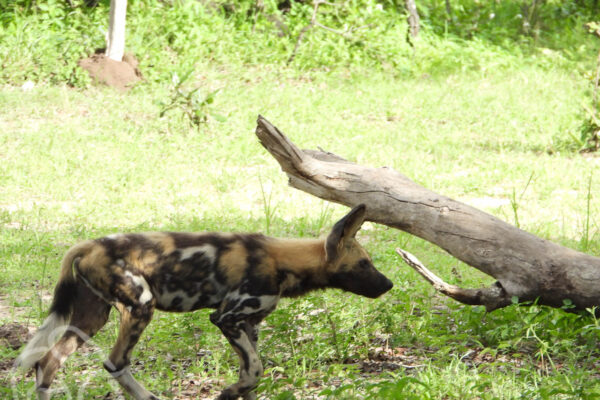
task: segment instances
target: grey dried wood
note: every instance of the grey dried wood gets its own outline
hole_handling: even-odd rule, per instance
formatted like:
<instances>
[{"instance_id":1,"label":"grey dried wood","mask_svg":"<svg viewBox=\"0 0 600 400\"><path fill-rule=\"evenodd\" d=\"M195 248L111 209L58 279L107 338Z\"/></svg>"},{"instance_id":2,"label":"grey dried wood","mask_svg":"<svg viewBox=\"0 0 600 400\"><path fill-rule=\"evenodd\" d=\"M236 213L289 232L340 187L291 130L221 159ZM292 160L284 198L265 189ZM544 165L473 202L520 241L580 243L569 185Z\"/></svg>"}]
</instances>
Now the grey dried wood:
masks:
<instances>
[{"instance_id":1,"label":"grey dried wood","mask_svg":"<svg viewBox=\"0 0 600 400\"><path fill-rule=\"evenodd\" d=\"M328 152L301 150L278 129L260 115L257 122L256 134L262 144L279 163L288 176L290 185L320 198L353 207L362 203L367 205L367 220L399 229L424 239L440 247L456 258L496 279L496 283L487 288L477 289L463 289L453 286L442 291L443 285L436 288L447 295L466 304L482 304L490 311L510 304L514 295L521 301L537 300L539 304L560 307L569 299L578 310L600 305L600 259L559 245L535 236L482 211L431 191L413 182L401 173L387 167L377 168L358 165Z\"/></svg>"}]
</instances>

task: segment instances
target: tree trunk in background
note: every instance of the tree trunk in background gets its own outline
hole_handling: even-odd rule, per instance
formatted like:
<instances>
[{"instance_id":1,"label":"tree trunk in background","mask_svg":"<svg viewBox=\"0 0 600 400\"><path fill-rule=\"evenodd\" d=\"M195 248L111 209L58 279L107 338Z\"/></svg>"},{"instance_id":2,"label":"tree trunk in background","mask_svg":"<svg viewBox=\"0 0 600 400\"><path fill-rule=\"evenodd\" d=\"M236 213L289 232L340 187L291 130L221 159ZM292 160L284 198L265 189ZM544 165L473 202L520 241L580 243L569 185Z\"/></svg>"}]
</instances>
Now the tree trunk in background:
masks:
<instances>
[{"instance_id":1,"label":"tree trunk in background","mask_svg":"<svg viewBox=\"0 0 600 400\"><path fill-rule=\"evenodd\" d=\"M419 33L420 29L420 20L415 2L415 0L406 0L405 5L408 12L408 26L409 24L407 35L407 40L411 43L411 39L417 37Z\"/></svg>"},{"instance_id":2,"label":"tree trunk in background","mask_svg":"<svg viewBox=\"0 0 600 400\"><path fill-rule=\"evenodd\" d=\"M110 7L109 27L106 38L107 45L105 56L116 61L121 62L123 58L125 45L125 32L126 20L127 0L111 0Z\"/></svg>"},{"instance_id":3,"label":"tree trunk in background","mask_svg":"<svg viewBox=\"0 0 600 400\"><path fill-rule=\"evenodd\" d=\"M450 2L450 0L445 0L445 7L447 15L448 20L452 20L452 10Z\"/></svg>"},{"instance_id":4,"label":"tree trunk in background","mask_svg":"<svg viewBox=\"0 0 600 400\"><path fill-rule=\"evenodd\" d=\"M463 303L484 305L490 311L510 304L514 295L521 301L532 301L538 299L538 303L555 307L562 307L565 300L570 300L576 309L580 310L600 305L600 259L561 246L528 233L479 210L423 188L395 170L361 166L347 161L330 153L298 149L290 140L264 118L258 117L256 133L263 146L274 156L288 176L291 186L324 199L352 207L362 203L367 204L367 220L402 230L431 242L467 264L497 279L491 287L479 289L464 289L445 284L430 273L413 257L398 251L408 263L430 281L439 291Z\"/></svg>"}]
</instances>

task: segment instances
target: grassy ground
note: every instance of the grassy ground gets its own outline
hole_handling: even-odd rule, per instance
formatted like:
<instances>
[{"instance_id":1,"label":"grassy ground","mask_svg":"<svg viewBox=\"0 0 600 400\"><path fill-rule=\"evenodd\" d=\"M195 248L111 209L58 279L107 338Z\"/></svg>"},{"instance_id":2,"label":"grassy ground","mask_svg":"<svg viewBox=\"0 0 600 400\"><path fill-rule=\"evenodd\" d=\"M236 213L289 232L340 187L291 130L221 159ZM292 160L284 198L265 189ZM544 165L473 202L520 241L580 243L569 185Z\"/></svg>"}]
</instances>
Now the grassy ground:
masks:
<instances>
[{"instance_id":1,"label":"grassy ground","mask_svg":"<svg viewBox=\"0 0 600 400\"><path fill-rule=\"evenodd\" d=\"M304 149L320 147L362 164L393 167L430 189L485 210L542 237L594 254L600 254L597 238L599 200L595 197L600 180L594 173L600 159L571 152L568 145L582 118L580 103L588 85L579 75L545 68L526 67L505 72L462 73L441 78L396 79L382 72L299 73L267 67L227 68L204 65L190 81L206 93L221 88L209 109L226 117L225 123L212 119L197 131L176 110L159 119L159 100L169 100L167 85L143 85L124 95L101 87L77 90L59 86L39 86L28 92L7 85L0 90L0 273L1 324L38 325L44 316L63 252L78 240L123 231L160 230L262 231L275 236L319 236L346 210L289 188L285 176L253 135L257 113L265 116ZM263 325L260 341L266 372L258 391L263 399L359 398L478 399L600 398L597 357L598 320L540 307L511 307L487 314L479 307L465 307L438 295L411 270L403 265L393 250L397 245L413 252L448 281L473 288L491 280L435 247L398 231L367 223L360 237L378 265L396 284L382 299L369 300L334 291L316 293L304 298L284 301ZM158 313L134 352L136 376L161 398L213 398L224 385L236 379L237 357L209 321L206 311L183 315ZM116 337L116 315L86 349L69 359L54 385L65 398L117 398L120 392L100 365ZM0 393L20 399L31 396L34 378L9 375L6 368L19 351L8 346L0 348Z\"/></svg>"}]
</instances>

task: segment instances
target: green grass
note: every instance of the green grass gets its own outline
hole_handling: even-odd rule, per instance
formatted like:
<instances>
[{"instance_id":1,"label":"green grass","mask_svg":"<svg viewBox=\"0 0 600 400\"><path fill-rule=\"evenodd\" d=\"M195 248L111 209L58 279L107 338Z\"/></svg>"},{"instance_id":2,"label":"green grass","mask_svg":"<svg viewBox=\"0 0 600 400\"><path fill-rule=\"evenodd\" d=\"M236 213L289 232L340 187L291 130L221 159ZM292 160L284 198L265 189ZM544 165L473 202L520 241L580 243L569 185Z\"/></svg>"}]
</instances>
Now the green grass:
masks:
<instances>
[{"instance_id":1,"label":"green grass","mask_svg":"<svg viewBox=\"0 0 600 400\"><path fill-rule=\"evenodd\" d=\"M307 30L290 66L304 73L357 67L386 72L395 77L447 76L454 73L511 71L522 66L534 66L544 70L593 71L596 52L600 44L585 28L585 23L595 20L598 15L590 4L565 3L557 0L545 1L536 17L539 22L531 32L522 32L521 0L497 2L462 0L456 2L453 17L449 20L441 1L422 0L419 4L423 28L413 47L404 40L407 28L404 4L396 1L353 0L338 4L322 4L316 22L330 29L315 27ZM308 26L313 10L311 2L294 2L288 13L278 10L278 1L264 1L260 10L254 0L217 0L209 2L140 0L128 9L126 48L137 56L146 81L161 85L170 80L174 71L181 76L199 63L243 67L269 66L278 70L287 63L295 48L300 32ZM65 2L61 0L0 0L0 84L22 84L27 81L87 87L91 80L76 66L79 60L104 47L109 1L100 1L96 8L84 7L84 0Z\"/></svg>"},{"instance_id":2,"label":"green grass","mask_svg":"<svg viewBox=\"0 0 600 400\"><path fill-rule=\"evenodd\" d=\"M520 227L549 239L598 254L597 179L590 180L598 161L595 157L584 158L563 145L581 117L578 99L585 95L586 83L573 74L530 67L507 73L463 73L440 78L395 79L384 73L364 75L349 71L300 75L289 70L220 68L203 65L193 80L206 93L222 87L211 107L228 119L223 123L211 119L197 130L174 112L159 119L159 101L169 99L168 88L142 84L126 95L95 87L80 91L61 86L40 86L28 92L5 86L0 92L0 230L0 293L11 311L4 321L37 326L44 316L63 252L78 240L121 231L168 230L268 231L275 236L319 236L346 210L287 187L284 173L253 136L256 116L262 113L303 148L321 147L364 165L391 166L428 188L486 210L514 224L513 200L517 202ZM368 223L359 236L380 268L394 280L395 288L381 299L369 300L335 291L319 292L304 298L284 301L263 325L260 340L266 372L258 391L261 398L382 398L460 399L593 398L600 394L596 373L598 325L593 318L540 307L510 307L487 314L481 308L462 306L439 295L400 260L393 250L398 245L417 255L449 282L470 287L491 283L490 278L462 264L434 246L396 230ZM136 376L162 398L215 395L220 387L236 379L237 358L203 311L186 315L158 313L134 353ZM71 357L55 386L75 393L84 386L87 398L118 390L100 366L116 336L115 314L85 354ZM12 383L4 372L5 390L23 399L33 386L33 379L18 377ZM8 362L18 351L4 348L0 359Z\"/></svg>"},{"instance_id":3,"label":"green grass","mask_svg":"<svg viewBox=\"0 0 600 400\"><path fill-rule=\"evenodd\" d=\"M322 235L348 210L287 187L287 178L253 134L257 114L264 115L302 148L320 147L363 165L390 166L430 189L482 209L539 236L600 256L597 156L577 154L585 104L590 102L589 74L593 69L599 43L582 27L593 15L590 8L548 0L540 11L540 23L531 35L520 34L519 2L453 1L455 20L449 21L442 2L418 1L424 27L414 49L404 42L406 16L394 2L353 1L323 9L318 21L335 29L369 26L353 32L350 40L316 27L308 32L291 66L285 65L299 33L311 16L311 4L297 3L289 14L280 14L274 2L266 2L263 12L253 16L253 2L239 1L235 10L193 2L140 1L129 13L127 47L138 56L146 81L125 94L92 85L75 63L102 45L108 2L93 10L67 7L61 0L0 2L0 324L39 325L46 313L62 255L76 241L116 232L155 230L261 231L274 236L311 237ZM266 372L258 389L260 399L591 399L600 397L597 342L600 323L590 315L575 315L544 307L508 307L488 314L481 307L463 306L438 294L401 260L393 249L405 247L448 282L466 287L489 285L492 279L454 259L438 247L394 229L367 223L359 236L378 267L394 281L395 288L381 299L370 300L332 290L285 301L263 322L259 346ZM158 312L134 352L134 374L162 399L211 398L237 377L238 358L208 319L208 311L179 315ZM55 398L104 398L120 391L101 366L117 335L115 314L87 348L69 359L53 386L61 391ZM35 379L7 373L18 350L5 346L0 347L0 398L31 399ZM197 106L189 99L160 117L165 105L174 99L173 76L187 77L181 85L184 95L197 88L200 101L214 92L214 101ZM199 111L208 121L192 127L185 111ZM290 33L279 36L273 14L286 24ZM19 89L27 79L36 84L31 92Z\"/></svg>"}]
</instances>

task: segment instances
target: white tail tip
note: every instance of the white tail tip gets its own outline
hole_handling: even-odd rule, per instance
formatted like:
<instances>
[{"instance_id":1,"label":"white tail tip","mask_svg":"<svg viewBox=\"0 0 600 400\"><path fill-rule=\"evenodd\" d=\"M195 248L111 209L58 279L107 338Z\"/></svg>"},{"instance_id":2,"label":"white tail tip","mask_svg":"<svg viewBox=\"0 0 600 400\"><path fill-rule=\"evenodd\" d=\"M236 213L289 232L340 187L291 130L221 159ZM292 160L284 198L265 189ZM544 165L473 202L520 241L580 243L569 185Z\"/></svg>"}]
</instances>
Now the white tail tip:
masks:
<instances>
[{"instance_id":1,"label":"white tail tip","mask_svg":"<svg viewBox=\"0 0 600 400\"><path fill-rule=\"evenodd\" d=\"M67 323L66 319L54 313L48 316L44 322L16 359L13 367L23 370L27 370L33 367L50 349L62 335L65 332Z\"/></svg>"}]
</instances>

